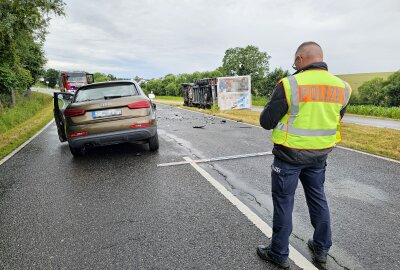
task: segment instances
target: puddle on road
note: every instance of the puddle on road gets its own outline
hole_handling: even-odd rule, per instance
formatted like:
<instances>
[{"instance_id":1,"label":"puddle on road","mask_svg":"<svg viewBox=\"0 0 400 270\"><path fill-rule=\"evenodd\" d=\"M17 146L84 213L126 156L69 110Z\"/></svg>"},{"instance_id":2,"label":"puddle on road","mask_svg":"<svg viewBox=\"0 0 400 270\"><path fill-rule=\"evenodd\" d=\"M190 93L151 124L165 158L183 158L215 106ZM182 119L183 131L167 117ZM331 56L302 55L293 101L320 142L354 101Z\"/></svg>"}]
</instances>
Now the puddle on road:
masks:
<instances>
[{"instance_id":1,"label":"puddle on road","mask_svg":"<svg viewBox=\"0 0 400 270\"><path fill-rule=\"evenodd\" d=\"M373 186L365 184L360 182L349 180L346 180L334 185L330 183L325 183L327 190L331 191L331 195L335 197L344 197L358 200L372 204L377 204L386 203L390 201L389 194L386 192Z\"/></svg>"}]
</instances>

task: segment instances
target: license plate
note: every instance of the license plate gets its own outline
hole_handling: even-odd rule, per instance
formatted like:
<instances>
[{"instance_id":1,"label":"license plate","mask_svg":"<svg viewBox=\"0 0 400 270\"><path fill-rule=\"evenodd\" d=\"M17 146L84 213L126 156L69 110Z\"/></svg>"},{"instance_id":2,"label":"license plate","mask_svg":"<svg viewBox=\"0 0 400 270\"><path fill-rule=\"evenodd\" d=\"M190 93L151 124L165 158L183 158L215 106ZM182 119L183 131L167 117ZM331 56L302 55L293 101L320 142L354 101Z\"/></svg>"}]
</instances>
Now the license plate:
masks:
<instances>
[{"instance_id":1,"label":"license plate","mask_svg":"<svg viewBox=\"0 0 400 270\"><path fill-rule=\"evenodd\" d=\"M92 112L92 116L93 118L110 117L115 116L122 115L122 110L120 109L108 109L110 110L94 111Z\"/></svg>"}]
</instances>

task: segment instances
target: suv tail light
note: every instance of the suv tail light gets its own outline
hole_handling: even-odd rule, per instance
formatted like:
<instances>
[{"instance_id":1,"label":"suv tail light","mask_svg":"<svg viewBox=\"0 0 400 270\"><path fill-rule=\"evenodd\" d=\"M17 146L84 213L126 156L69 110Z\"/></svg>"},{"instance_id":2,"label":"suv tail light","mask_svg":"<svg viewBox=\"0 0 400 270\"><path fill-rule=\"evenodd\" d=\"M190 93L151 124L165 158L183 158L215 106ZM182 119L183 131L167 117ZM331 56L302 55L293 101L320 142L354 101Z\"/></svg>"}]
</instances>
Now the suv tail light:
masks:
<instances>
[{"instance_id":1,"label":"suv tail light","mask_svg":"<svg viewBox=\"0 0 400 270\"><path fill-rule=\"evenodd\" d=\"M71 117L80 116L85 114L85 110L81 109L66 109L64 112L65 117Z\"/></svg>"},{"instance_id":2,"label":"suv tail light","mask_svg":"<svg viewBox=\"0 0 400 270\"><path fill-rule=\"evenodd\" d=\"M147 127L154 126L150 123L142 123L140 124L136 124L129 127L133 129L138 128Z\"/></svg>"},{"instance_id":3,"label":"suv tail light","mask_svg":"<svg viewBox=\"0 0 400 270\"><path fill-rule=\"evenodd\" d=\"M146 100L142 100L144 101L139 101L134 103L128 104L128 107L131 109L135 109L150 108L151 106L150 102Z\"/></svg>"},{"instance_id":4,"label":"suv tail light","mask_svg":"<svg viewBox=\"0 0 400 270\"><path fill-rule=\"evenodd\" d=\"M69 137L75 137L84 136L90 134L87 132L77 132L79 133L74 133L69 135Z\"/></svg>"}]
</instances>

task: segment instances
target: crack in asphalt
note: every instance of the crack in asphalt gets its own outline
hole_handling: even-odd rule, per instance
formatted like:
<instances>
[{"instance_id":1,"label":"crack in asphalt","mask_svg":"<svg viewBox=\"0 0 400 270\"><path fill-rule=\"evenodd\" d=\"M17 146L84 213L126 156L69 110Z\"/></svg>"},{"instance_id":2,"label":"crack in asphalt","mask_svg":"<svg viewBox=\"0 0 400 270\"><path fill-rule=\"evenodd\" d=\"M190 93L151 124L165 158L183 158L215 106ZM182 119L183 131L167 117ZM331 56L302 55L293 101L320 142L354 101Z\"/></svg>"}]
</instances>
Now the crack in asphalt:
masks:
<instances>
[{"instance_id":1,"label":"crack in asphalt","mask_svg":"<svg viewBox=\"0 0 400 270\"><path fill-rule=\"evenodd\" d=\"M228 176L224 174L224 173L217 169L213 163L208 163L208 166L212 168L211 169L215 171L221 176L225 179L224 180L231 190L234 190L235 188L228 180Z\"/></svg>"},{"instance_id":2,"label":"crack in asphalt","mask_svg":"<svg viewBox=\"0 0 400 270\"><path fill-rule=\"evenodd\" d=\"M207 164L215 171L224 178L225 181L229 186L232 191L239 191L239 194L243 197L245 197L245 195L247 195L254 199L252 200L248 198L247 198L248 200L253 201L260 207L268 212L271 212L267 208L263 206L261 202L259 202L256 196L248 192L235 187L228 179L228 176L215 167L215 165L211 163Z\"/></svg>"},{"instance_id":3,"label":"crack in asphalt","mask_svg":"<svg viewBox=\"0 0 400 270\"><path fill-rule=\"evenodd\" d=\"M341 267L346 270L350 270L352 268L349 268L341 264L333 255L329 254L327 255L332 258L335 263L340 267Z\"/></svg>"}]
</instances>

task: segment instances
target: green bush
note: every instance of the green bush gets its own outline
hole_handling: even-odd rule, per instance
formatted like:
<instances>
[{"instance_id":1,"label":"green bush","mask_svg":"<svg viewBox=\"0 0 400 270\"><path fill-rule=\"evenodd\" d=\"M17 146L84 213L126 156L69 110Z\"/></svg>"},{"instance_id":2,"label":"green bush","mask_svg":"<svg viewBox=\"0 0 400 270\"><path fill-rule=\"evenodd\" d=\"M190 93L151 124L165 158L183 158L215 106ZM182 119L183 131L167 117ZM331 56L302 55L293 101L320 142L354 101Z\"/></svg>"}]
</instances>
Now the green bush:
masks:
<instances>
[{"instance_id":1,"label":"green bush","mask_svg":"<svg viewBox=\"0 0 400 270\"><path fill-rule=\"evenodd\" d=\"M260 106L264 107L267 103L269 101L267 97L253 96L252 99L252 105L255 106Z\"/></svg>"},{"instance_id":2,"label":"green bush","mask_svg":"<svg viewBox=\"0 0 400 270\"><path fill-rule=\"evenodd\" d=\"M364 83L358 88L359 94L359 100L361 104L372 105L381 106L385 105L385 101L386 97L385 93L383 90L384 84L384 80L381 78L375 78L371 80Z\"/></svg>"},{"instance_id":3,"label":"green bush","mask_svg":"<svg viewBox=\"0 0 400 270\"><path fill-rule=\"evenodd\" d=\"M4 65L0 65L0 111L6 107L10 106L12 102L11 95L11 91L14 90L16 94L26 95L28 88L33 84L33 78L28 70L17 65L11 67L7 65L3 64Z\"/></svg>"},{"instance_id":4,"label":"green bush","mask_svg":"<svg viewBox=\"0 0 400 270\"><path fill-rule=\"evenodd\" d=\"M391 107L392 106L400 106L400 72L396 72L389 76L387 80L383 80L382 78L375 78L371 80L365 82L358 88L359 96L355 95L351 98L350 103L353 104L358 104L371 105Z\"/></svg>"},{"instance_id":5,"label":"green bush","mask_svg":"<svg viewBox=\"0 0 400 270\"><path fill-rule=\"evenodd\" d=\"M400 106L400 72L395 72L395 73L389 76L385 83L384 90L387 96L387 106Z\"/></svg>"},{"instance_id":6,"label":"green bush","mask_svg":"<svg viewBox=\"0 0 400 270\"><path fill-rule=\"evenodd\" d=\"M288 70L284 70L280 68L275 68L272 72L268 73L268 75L262 79L258 85L256 84L255 86L258 90L258 94L265 97L269 97L271 94L277 83L283 78L289 76L289 72Z\"/></svg>"}]
</instances>

